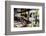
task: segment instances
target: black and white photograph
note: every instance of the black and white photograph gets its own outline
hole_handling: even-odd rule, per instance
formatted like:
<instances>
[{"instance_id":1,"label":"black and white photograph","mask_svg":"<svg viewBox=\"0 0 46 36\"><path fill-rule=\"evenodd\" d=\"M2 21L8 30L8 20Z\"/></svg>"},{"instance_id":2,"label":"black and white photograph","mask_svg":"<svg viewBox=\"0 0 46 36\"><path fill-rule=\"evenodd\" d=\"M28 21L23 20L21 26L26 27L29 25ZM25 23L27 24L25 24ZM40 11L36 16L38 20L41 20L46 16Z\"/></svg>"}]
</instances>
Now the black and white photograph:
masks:
<instances>
[{"instance_id":1,"label":"black and white photograph","mask_svg":"<svg viewBox=\"0 0 46 36\"><path fill-rule=\"evenodd\" d=\"M17 28L22 27L39 27L39 9L32 9L20 8L14 8L14 27L19 27Z\"/></svg>"}]
</instances>

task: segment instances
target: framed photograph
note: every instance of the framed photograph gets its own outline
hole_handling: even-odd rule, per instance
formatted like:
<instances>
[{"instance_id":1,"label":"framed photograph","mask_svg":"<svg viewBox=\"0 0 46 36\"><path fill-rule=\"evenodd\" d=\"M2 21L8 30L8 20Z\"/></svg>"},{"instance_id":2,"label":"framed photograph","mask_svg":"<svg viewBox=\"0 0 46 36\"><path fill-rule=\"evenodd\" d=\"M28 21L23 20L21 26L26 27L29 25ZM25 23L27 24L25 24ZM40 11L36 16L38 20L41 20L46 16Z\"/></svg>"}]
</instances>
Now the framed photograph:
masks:
<instances>
[{"instance_id":1,"label":"framed photograph","mask_svg":"<svg viewBox=\"0 0 46 36\"><path fill-rule=\"evenodd\" d=\"M33 33L31 34L36 33L43 33L44 31L44 25L45 23L44 18L45 20L44 15L45 11L45 7L44 3L40 3L32 2L23 2L11 1L5 1L5 8L6 6L5 11L5 23L6 21L5 26L5 33L6 35L10 35L23 34L28 34Z\"/></svg>"}]
</instances>

